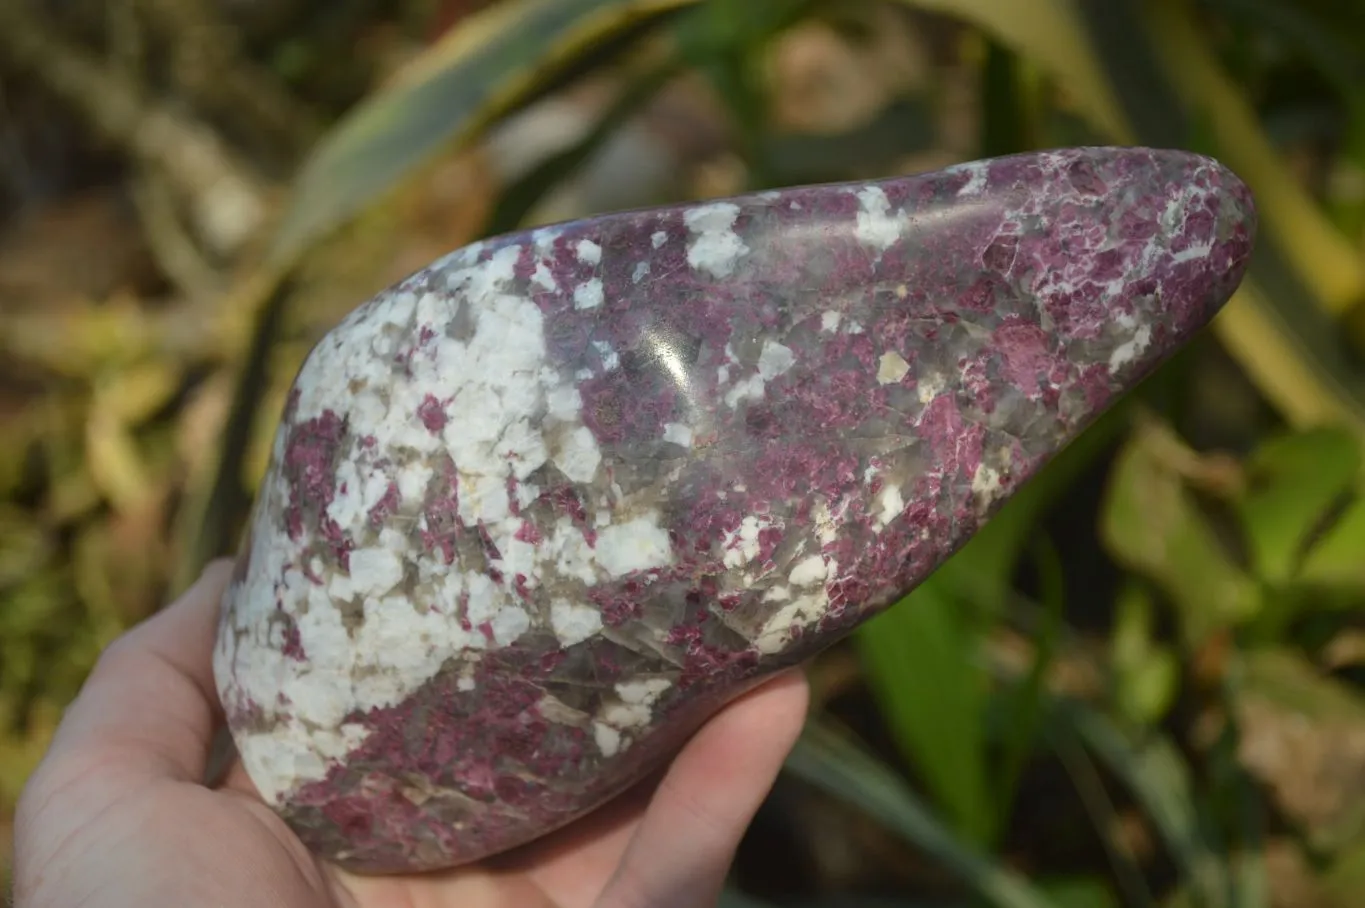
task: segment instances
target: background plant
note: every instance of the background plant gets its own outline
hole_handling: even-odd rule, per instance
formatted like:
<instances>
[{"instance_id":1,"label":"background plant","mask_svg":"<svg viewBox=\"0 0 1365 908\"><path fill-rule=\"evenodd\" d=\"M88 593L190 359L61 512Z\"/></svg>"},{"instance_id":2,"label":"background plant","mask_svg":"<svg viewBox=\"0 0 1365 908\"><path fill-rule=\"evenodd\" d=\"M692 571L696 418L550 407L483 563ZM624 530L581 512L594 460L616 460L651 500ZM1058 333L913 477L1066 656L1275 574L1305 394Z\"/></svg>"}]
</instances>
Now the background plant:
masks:
<instances>
[{"instance_id":1,"label":"background plant","mask_svg":"<svg viewBox=\"0 0 1365 908\"><path fill-rule=\"evenodd\" d=\"M1262 209L1261 242L1248 281L1211 331L1068 450L961 553L911 596L811 666L818 704L802 743L744 845L730 896L735 905L1352 906L1365 885L1365 629L1365 470L1365 9L1352 0L444 0L250 3L184 0L56 4L23 0L0 6L0 424L0 804L8 807L99 649L235 543L292 372L319 333L373 291L478 236L600 211L807 182L881 176L1031 148L1098 142L1185 147L1218 155L1252 185Z\"/></svg>"}]
</instances>

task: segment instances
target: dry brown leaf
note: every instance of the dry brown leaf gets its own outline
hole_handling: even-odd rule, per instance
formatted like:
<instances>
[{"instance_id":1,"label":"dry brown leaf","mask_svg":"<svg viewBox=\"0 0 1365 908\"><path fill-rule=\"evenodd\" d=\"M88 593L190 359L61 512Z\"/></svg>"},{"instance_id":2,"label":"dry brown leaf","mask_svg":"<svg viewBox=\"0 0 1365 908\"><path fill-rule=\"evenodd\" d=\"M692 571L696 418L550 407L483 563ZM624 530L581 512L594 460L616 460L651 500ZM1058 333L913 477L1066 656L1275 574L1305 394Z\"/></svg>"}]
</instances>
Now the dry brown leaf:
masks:
<instances>
[{"instance_id":1,"label":"dry brown leaf","mask_svg":"<svg viewBox=\"0 0 1365 908\"><path fill-rule=\"evenodd\" d=\"M919 37L910 30L909 20L887 4L868 11L865 36L855 44L826 24L811 21L791 29L776 41L766 61L772 102L771 113L776 129L816 134L832 134L849 131L870 121L897 96L924 88L928 77L928 57Z\"/></svg>"},{"instance_id":2,"label":"dry brown leaf","mask_svg":"<svg viewBox=\"0 0 1365 908\"><path fill-rule=\"evenodd\" d=\"M100 492L117 510L140 508L154 493L152 479L137 441L127 427L112 413L92 407L87 424L86 441L90 474Z\"/></svg>"},{"instance_id":3,"label":"dry brown leaf","mask_svg":"<svg viewBox=\"0 0 1365 908\"><path fill-rule=\"evenodd\" d=\"M291 297L284 339L302 339L309 344L371 296L453 250L473 241L485 220L496 189L485 153L477 150L442 157L390 198L375 206L312 253L300 271L299 288Z\"/></svg>"},{"instance_id":4,"label":"dry brown leaf","mask_svg":"<svg viewBox=\"0 0 1365 908\"><path fill-rule=\"evenodd\" d=\"M172 363L165 360L148 360L107 376L97 382L92 402L93 410L106 412L114 420L128 426L139 425L165 406L178 390L182 380L180 370Z\"/></svg>"},{"instance_id":5,"label":"dry brown leaf","mask_svg":"<svg viewBox=\"0 0 1365 908\"><path fill-rule=\"evenodd\" d=\"M220 442L224 425L228 414L233 390L233 377L225 370L216 373L193 391L179 415L176 443L177 455L184 468L186 481L191 483L215 462L215 451Z\"/></svg>"},{"instance_id":6,"label":"dry brown leaf","mask_svg":"<svg viewBox=\"0 0 1365 908\"><path fill-rule=\"evenodd\" d=\"M1265 877L1269 893L1269 908L1326 908L1330 903L1319 882L1315 872L1296 843L1291 840L1280 838L1267 842L1262 855Z\"/></svg>"},{"instance_id":7,"label":"dry brown leaf","mask_svg":"<svg viewBox=\"0 0 1365 908\"><path fill-rule=\"evenodd\" d=\"M1365 664L1365 629L1349 628L1335 635L1323 650L1321 658L1324 666L1331 670L1338 670L1343 668Z\"/></svg>"},{"instance_id":8,"label":"dry brown leaf","mask_svg":"<svg viewBox=\"0 0 1365 908\"><path fill-rule=\"evenodd\" d=\"M159 490L136 507L112 514L107 523L107 541L102 569L114 594L112 605L121 625L127 626L143 618L155 608L155 600L166 581L166 569L170 563L168 545L164 530L167 520L166 503L168 497L165 490Z\"/></svg>"},{"instance_id":9,"label":"dry brown leaf","mask_svg":"<svg viewBox=\"0 0 1365 908\"><path fill-rule=\"evenodd\" d=\"M1237 759L1267 787L1277 807L1297 824L1314 847L1332 849L1365 829L1365 704L1351 688L1317 673L1311 664L1294 653L1273 650L1247 654L1240 695L1234 709L1241 732Z\"/></svg>"},{"instance_id":10,"label":"dry brown leaf","mask_svg":"<svg viewBox=\"0 0 1365 908\"><path fill-rule=\"evenodd\" d=\"M36 208L0 233L0 299L6 312L42 310L82 300L100 300L120 292L145 291L156 284L155 267L131 209L113 188L85 193Z\"/></svg>"}]
</instances>

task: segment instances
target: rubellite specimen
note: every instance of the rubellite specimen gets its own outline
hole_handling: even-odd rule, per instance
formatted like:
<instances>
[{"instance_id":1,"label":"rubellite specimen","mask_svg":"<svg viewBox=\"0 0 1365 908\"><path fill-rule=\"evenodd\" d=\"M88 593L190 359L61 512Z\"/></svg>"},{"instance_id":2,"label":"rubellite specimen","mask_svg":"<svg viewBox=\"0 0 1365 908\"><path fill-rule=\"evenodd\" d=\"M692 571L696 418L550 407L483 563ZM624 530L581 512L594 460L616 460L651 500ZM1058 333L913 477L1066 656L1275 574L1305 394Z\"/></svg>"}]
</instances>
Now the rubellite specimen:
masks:
<instances>
[{"instance_id":1,"label":"rubellite specimen","mask_svg":"<svg viewBox=\"0 0 1365 908\"><path fill-rule=\"evenodd\" d=\"M809 187L678 207L612 215L485 241L452 254L361 306L317 345L295 381L225 609L215 668L229 724L249 775L311 849L357 871L383 872L446 868L521 844L587 812L658 766L718 706L772 672L810 657L919 583L1043 462L1210 319L1239 283L1252 248L1256 212L1246 187L1218 163L1189 153L1140 149L1079 149L1004 158L878 183Z\"/></svg>"}]
</instances>

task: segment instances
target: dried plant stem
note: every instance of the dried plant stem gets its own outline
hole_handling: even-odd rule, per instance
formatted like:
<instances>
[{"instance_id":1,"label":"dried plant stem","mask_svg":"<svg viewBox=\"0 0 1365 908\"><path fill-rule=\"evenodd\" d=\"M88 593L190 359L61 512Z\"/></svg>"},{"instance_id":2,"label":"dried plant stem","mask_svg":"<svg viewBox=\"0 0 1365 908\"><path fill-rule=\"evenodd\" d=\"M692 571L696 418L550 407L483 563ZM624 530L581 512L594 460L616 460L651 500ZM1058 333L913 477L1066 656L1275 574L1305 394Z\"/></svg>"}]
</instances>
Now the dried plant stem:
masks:
<instances>
[{"instance_id":1,"label":"dried plant stem","mask_svg":"<svg viewBox=\"0 0 1365 908\"><path fill-rule=\"evenodd\" d=\"M142 226L152 252L162 271L185 296L193 300L202 300L222 289L222 277L203 256L181 223L174 194L161 174L148 170L135 181L134 198Z\"/></svg>"},{"instance_id":2,"label":"dried plant stem","mask_svg":"<svg viewBox=\"0 0 1365 908\"><path fill-rule=\"evenodd\" d=\"M219 5L201 0L138 0L149 27L169 42L177 85L206 109L250 117L250 121L283 140L294 154L303 152L317 139L323 129L315 113L294 97L274 74L242 56L237 29L223 18Z\"/></svg>"},{"instance_id":3,"label":"dried plant stem","mask_svg":"<svg viewBox=\"0 0 1365 908\"><path fill-rule=\"evenodd\" d=\"M125 148L131 155L164 174L168 183L185 202L201 238L215 254L229 256L239 250L264 223L267 211L265 183L220 140L210 127L141 95L128 79L59 37L18 3L0 3L0 66L7 65L27 72L83 115L104 138Z\"/></svg>"}]
</instances>

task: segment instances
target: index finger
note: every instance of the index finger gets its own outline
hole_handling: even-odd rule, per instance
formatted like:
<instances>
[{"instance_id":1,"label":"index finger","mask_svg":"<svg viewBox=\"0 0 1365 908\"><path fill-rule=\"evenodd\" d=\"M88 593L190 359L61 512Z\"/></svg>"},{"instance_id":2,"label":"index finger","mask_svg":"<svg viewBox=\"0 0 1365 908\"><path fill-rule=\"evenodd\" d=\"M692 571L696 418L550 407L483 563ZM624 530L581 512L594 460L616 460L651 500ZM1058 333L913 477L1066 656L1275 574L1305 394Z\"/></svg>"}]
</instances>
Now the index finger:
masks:
<instances>
[{"instance_id":1,"label":"index finger","mask_svg":"<svg viewBox=\"0 0 1365 908\"><path fill-rule=\"evenodd\" d=\"M790 670L735 701L710 720L683 749L668 770L649 807L626 846L619 865L596 904L600 908L683 908L715 904L741 839L777 777L804 724L809 701L809 686L800 670Z\"/></svg>"}]
</instances>

